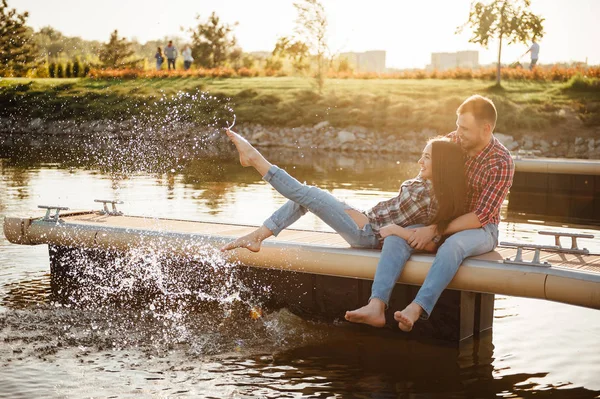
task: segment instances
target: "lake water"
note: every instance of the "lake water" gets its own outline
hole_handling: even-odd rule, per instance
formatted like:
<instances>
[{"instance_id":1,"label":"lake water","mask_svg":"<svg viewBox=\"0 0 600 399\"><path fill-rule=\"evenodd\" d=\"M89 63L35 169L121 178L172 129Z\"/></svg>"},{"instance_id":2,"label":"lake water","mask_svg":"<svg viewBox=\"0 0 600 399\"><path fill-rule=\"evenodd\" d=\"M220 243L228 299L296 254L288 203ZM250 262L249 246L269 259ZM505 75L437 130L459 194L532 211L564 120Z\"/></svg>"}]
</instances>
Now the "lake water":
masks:
<instances>
[{"instance_id":1,"label":"lake water","mask_svg":"<svg viewBox=\"0 0 600 399\"><path fill-rule=\"evenodd\" d=\"M600 398L600 311L531 299L497 296L493 332L457 347L443 342L416 340L389 331L357 326L341 321L329 324L307 321L284 309L256 316L234 291L226 291L217 300L193 310L176 303L167 308L129 308L127 304L91 303L76 307L61 306L50 300L48 246L20 246L11 244L0 236L0 398L153 397L244 398L349 398L469 398L473 397L538 398ZM120 207L126 214L258 225L285 200L261 180L253 170L241 168L234 158L211 156L170 159L168 154L124 158L120 155L90 157L85 148L68 154L40 147L0 149L0 216L33 214L39 204L65 205L73 209L95 209L94 199L118 198L126 203ZM366 208L395 194L400 182L417 174L416 156L355 156L269 149L266 156L302 181L325 188L357 207ZM500 239L533 240L540 229L574 229L599 235L598 227L529 220L504 213ZM296 224L299 228L330 230L310 213ZM600 253L600 237L581 244Z\"/></svg>"}]
</instances>

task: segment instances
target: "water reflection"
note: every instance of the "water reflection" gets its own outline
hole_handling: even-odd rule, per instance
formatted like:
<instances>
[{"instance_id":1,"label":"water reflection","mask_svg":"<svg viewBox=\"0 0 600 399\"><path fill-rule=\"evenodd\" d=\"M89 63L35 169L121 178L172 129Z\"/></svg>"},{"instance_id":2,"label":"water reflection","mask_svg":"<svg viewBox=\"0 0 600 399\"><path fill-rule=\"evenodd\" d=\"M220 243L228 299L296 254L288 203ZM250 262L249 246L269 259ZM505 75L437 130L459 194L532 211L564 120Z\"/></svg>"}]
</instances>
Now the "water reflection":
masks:
<instances>
[{"instance_id":1,"label":"water reflection","mask_svg":"<svg viewBox=\"0 0 600 399\"><path fill-rule=\"evenodd\" d=\"M600 395L598 378L600 321L597 311L540 301L497 297L493 333L454 348L439 342L414 342L401 336L348 325L311 323L283 310L265 314L256 320L248 316L255 303L244 301L231 292L216 301L189 308L163 298L153 309L93 300L82 307L57 306L49 295L48 254L46 246L13 246L0 237L0 344L0 390L12 397L116 396L263 397L356 397L379 398L416 397L541 397L576 398ZM215 153L142 151L130 159L87 152L75 144L70 150L0 149L0 215L31 214L39 203L58 203L77 208L93 208L93 198L118 198L126 201L122 209L128 213L185 219L258 224L285 200L262 182L253 170L241 168L229 147ZM305 182L325 188L363 209L396 193L400 182L417 174L416 159L401 159L397 156L357 157L332 153L312 154L298 150L266 149L266 156ZM545 222L503 223L502 236L534 241L538 229L565 228L565 224ZM309 215L298 223L299 228L329 229ZM589 247L600 248L599 238L583 243ZM575 226L589 232L599 234L592 226Z\"/></svg>"},{"instance_id":2,"label":"water reflection","mask_svg":"<svg viewBox=\"0 0 600 399\"><path fill-rule=\"evenodd\" d=\"M116 308L106 311L91 308L81 311L32 303L42 300L44 291L39 280L33 279L11 293L13 297L26 298L30 312L23 313L25 308L9 312L0 325L2 339L12 347L13 360L0 367L0 376L8 377L0 386L8 390L20 391L10 383L26 364L29 369L45 370L48 378L59 377L59 386L65 384L69 389L55 391L57 395L84 393L83 385L73 386L53 368L46 366L54 362L64 363L62 370L72 373L81 367L69 363L74 360L87 365L86 380L91 385L102 383L106 372L112 373L113 385L99 386L106 395L123 393L115 388L114 381L123 378L132 381L147 395L184 393L201 398L220 397L347 397L370 398L423 397L431 398L514 397L530 398L540 397L581 398L597 396L600 392L562 383L552 384L543 381L548 372L527 373L495 368L494 340L491 331L458 346L435 342L413 341L386 330L375 330L347 324L330 325L306 322L283 310L258 321L250 321L243 311L230 312L223 322L224 308L205 309L203 313L195 316L203 321L194 324L184 340L174 333L169 341L160 341L165 333L164 328L148 319L136 318L128 311ZM107 348L113 348L112 355L104 352ZM150 387L141 381L153 381Z\"/></svg>"}]
</instances>

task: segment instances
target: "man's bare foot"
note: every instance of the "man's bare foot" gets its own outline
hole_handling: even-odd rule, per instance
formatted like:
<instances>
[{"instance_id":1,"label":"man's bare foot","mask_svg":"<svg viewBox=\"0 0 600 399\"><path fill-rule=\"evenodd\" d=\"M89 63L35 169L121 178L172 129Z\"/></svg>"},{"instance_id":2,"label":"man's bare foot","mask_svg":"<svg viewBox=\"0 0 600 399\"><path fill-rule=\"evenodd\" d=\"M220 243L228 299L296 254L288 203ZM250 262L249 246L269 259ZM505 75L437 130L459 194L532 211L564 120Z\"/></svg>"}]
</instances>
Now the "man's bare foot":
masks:
<instances>
[{"instance_id":1,"label":"man's bare foot","mask_svg":"<svg viewBox=\"0 0 600 399\"><path fill-rule=\"evenodd\" d=\"M221 252L223 252L237 248L244 248L248 249L253 252L259 252L261 247L262 241L272 235L272 233L269 229L264 226L262 226L254 231L233 241L228 243L221 248Z\"/></svg>"},{"instance_id":2,"label":"man's bare foot","mask_svg":"<svg viewBox=\"0 0 600 399\"><path fill-rule=\"evenodd\" d=\"M383 327L385 324L385 304L380 300L374 297L368 304L358 309L351 311L347 311L344 318L350 322L366 324L375 327Z\"/></svg>"},{"instance_id":3,"label":"man's bare foot","mask_svg":"<svg viewBox=\"0 0 600 399\"><path fill-rule=\"evenodd\" d=\"M226 129L226 133L235 146L239 154L240 160L241 165L245 167L253 166L256 160L262 157L258 151L244 138L240 135L232 131L233 130Z\"/></svg>"},{"instance_id":4,"label":"man's bare foot","mask_svg":"<svg viewBox=\"0 0 600 399\"><path fill-rule=\"evenodd\" d=\"M423 310L422 310L421 306L414 302L411 302L404 310L395 312L394 314L394 318L398 323L399 328L403 331L409 332L413 329L414 323L418 320L421 315Z\"/></svg>"}]
</instances>

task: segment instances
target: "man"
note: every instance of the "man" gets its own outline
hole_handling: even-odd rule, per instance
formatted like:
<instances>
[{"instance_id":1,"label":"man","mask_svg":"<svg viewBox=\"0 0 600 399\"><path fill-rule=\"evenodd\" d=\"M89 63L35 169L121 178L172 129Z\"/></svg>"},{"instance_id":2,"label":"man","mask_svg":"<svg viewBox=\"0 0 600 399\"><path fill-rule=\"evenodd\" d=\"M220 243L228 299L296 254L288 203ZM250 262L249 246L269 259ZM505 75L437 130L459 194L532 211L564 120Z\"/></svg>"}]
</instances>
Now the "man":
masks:
<instances>
[{"instance_id":1,"label":"man","mask_svg":"<svg viewBox=\"0 0 600 399\"><path fill-rule=\"evenodd\" d=\"M534 38L530 47L523 55L530 53L531 55L530 67L528 68L532 71L538 61L539 55L539 51L540 47L538 43L537 44Z\"/></svg>"},{"instance_id":2,"label":"man","mask_svg":"<svg viewBox=\"0 0 600 399\"><path fill-rule=\"evenodd\" d=\"M428 319L440 295L450 282L465 258L492 251L497 245L501 206L512 183L514 172L514 165L509 152L493 135L497 117L496 108L491 100L478 95L474 95L465 100L457 110L457 130L447 136L460 144L466 155L465 170L468 188L466 208L469 212L452 221L444 233L449 236L439 248L430 270L414 301L401 311L395 312L394 317L402 331L410 331L419 318ZM432 242L441 242L436 225L413 228L413 233L407 241L393 234L385 238L381 256L394 260L379 263L374 279L371 298L366 306L353 311L346 312L346 319L350 321L380 327L386 322L384 312L396 282L405 264L414 250L421 250Z\"/></svg>"},{"instance_id":3,"label":"man","mask_svg":"<svg viewBox=\"0 0 600 399\"><path fill-rule=\"evenodd\" d=\"M169 41L167 46L164 49L164 53L167 59L168 63L168 70L171 70L171 65L173 68L174 71L175 69L175 62L177 55L177 50L173 45L172 41Z\"/></svg>"}]
</instances>

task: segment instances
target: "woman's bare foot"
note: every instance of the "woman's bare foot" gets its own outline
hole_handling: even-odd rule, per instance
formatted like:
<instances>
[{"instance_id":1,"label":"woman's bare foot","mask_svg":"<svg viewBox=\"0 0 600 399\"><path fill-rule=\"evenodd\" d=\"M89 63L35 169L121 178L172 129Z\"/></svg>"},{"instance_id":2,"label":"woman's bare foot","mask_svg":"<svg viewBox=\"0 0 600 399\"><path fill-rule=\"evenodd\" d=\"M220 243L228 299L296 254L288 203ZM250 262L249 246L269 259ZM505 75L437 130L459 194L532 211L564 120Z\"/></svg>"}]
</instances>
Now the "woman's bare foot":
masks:
<instances>
[{"instance_id":1,"label":"woman's bare foot","mask_svg":"<svg viewBox=\"0 0 600 399\"><path fill-rule=\"evenodd\" d=\"M351 322L366 324L375 327L383 327L385 324L385 303L377 298L372 298L368 304L358 309L351 311L347 311L345 315L345 319Z\"/></svg>"},{"instance_id":2,"label":"woman's bare foot","mask_svg":"<svg viewBox=\"0 0 600 399\"><path fill-rule=\"evenodd\" d=\"M404 310L395 312L394 314L394 318L398 323L399 328L403 331L409 332L413 329L414 323L418 320L421 315L423 311L420 305L412 301Z\"/></svg>"},{"instance_id":3,"label":"woman's bare foot","mask_svg":"<svg viewBox=\"0 0 600 399\"><path fill-rule=\"evenodd\" d=\"M256 230L231 242L227 243L226 245L221 248L221 252L223 252L237 248L246 248L253 252L259 252L261 247L262 241L272 235L272 232L263 225Z\"/></svg>"},{"instance_id":4,"label":"woman's bare foot","mask_svg":"<svg viewBox=\"0 0 600 399\"><path fill-rule=\"evenodd\" d=\"M229 129L226 129L226 133L235 146L238 152L241 165L245 167L252 166L263 176L266 174L271 165L262 155L259 151L250 144L245 138Z\"/></svg>"}]
</instances>

